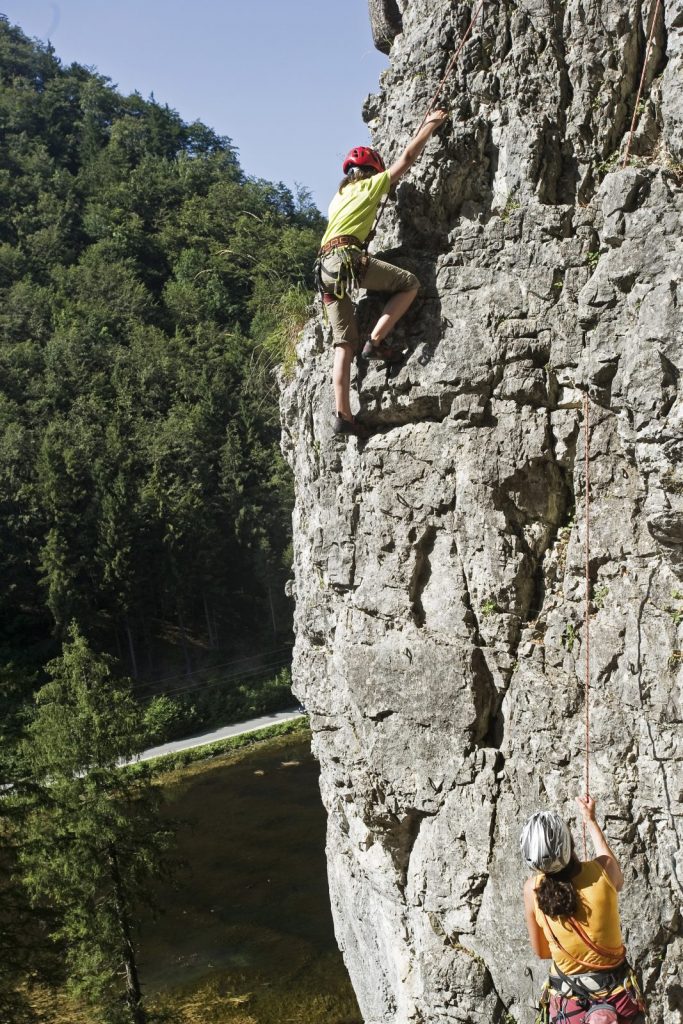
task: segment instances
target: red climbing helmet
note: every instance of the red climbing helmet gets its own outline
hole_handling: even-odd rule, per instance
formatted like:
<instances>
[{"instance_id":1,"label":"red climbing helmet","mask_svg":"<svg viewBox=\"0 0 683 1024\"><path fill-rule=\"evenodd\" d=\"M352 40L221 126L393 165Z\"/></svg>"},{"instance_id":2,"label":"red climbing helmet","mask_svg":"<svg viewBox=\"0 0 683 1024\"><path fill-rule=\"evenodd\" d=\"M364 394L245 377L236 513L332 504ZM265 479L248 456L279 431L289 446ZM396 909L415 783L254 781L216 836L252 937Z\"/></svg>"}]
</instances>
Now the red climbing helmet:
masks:
<instances>
[{"instance_id":1,"label":"red climbing helmet","mask_svg":"<svg viewBox=\"0 0 683 1024\"><path fill-rule=\"evenodd\" d=\"M350 168L354 166L359 167L370 167L379 172L384 171L385 167L384 161L377 150L363 146L359 146L351 149L345 158L343 164L343 173L347 174Z\"/></svg>"}]
</instances>

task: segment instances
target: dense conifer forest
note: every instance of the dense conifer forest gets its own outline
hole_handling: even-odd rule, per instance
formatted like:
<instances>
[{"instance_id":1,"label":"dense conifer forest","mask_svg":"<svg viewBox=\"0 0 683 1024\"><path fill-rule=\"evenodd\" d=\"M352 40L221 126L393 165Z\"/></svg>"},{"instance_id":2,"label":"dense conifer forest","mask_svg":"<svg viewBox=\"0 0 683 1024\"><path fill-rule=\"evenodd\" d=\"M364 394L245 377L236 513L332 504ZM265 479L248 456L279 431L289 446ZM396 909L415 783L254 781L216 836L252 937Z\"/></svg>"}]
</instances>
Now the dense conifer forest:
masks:
<instances>
[{"instance_id":1,"label":"dense conifer forest","mask_svg":"<svg viewBox=\"0 0 683 1024\"><path fill-rule=\"evenodd\" d=\"M221 717L236 717L288 699L287 673L268 679L287 659L292 614L282 588L289 572L292 488L280 451L275 367L285 365L309 302L313 259L323 223L307 192L248 177L231 142L201 123L185 124L175 111L141 95L122 96L107 78L82 65L63 66L50 47L30 40L0 15L0 838L0 1017L9 1024L36 1024L36 992L69 992L93 1021L146 1023L137 970L137 928L151 879L165 876L174 830L157 816L159 792L146 768L131 774L119 766L153 742ZM190 697L170 698L181 680Z\"/></svg>"},{"instance_id":2,"label":"dense conifer forest","mask_svg":"<svg viewBox=\"0 0 683 1024\"><path fill-rule=\"evenodd\" d=\"M45 662L57 655L72 623L95 649L116 658L123 674L145 683L279 646L289 638L292 616L282 589L288 573L291 497L290 477L279 452L276 395L272 370L294 321L305 309L321 219L304 188L296 196L284 186L250 178L240 166L234 144L199 122L186 125L174 111L154 100L121 95L107 78L81 65L62 66L50 47L34 42L0 17L0 565L0 668L6 704L13 693L19 705L41 679Z\"/></svg>"}]
</instances>

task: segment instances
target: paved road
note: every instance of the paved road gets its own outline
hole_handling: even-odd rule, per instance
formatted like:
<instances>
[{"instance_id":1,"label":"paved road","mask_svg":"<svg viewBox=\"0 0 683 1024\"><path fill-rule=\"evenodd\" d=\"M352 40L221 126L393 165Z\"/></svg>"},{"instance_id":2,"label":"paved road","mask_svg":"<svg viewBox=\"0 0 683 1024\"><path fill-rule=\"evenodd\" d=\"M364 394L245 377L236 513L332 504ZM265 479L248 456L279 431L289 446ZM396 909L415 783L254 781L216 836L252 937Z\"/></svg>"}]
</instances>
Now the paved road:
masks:
<instances>
[{"instance_id":1,"label":"paved road","mask_svg":"<svg viewBox=\"0 0 683 1024\"><path fill-rule=\"evenodd\" d=\"M148 749L139 755L134 761L146 761L167 754L176 753L186 750L210 744L222 739L260 730L266 727L301 717L303 713L297 710L281 711L240 723L236 723L202 735L168 743Z\"/></svg>"}]
</instances>

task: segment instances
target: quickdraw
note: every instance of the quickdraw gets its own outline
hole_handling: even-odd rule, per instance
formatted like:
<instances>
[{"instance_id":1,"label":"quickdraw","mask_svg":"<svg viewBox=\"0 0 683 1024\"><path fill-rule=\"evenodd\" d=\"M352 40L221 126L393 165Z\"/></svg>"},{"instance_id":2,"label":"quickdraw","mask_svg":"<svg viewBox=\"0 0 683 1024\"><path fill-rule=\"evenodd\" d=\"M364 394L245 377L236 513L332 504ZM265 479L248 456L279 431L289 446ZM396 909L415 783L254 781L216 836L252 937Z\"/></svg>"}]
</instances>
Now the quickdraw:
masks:
<instances>
[{"instance_id":1,"label":"quickdraw","mask_svg":"<svg viewBox=\"0 0 683 1024\"><path fill-rule=\"evenodd\" d=\"M546 981L541 991L539 999L539 1004L537 1008L537 1014L535 1020L535 1024L550 1024L550 1006L551 990L549 982Z\"/></svg>"}]
</instances>

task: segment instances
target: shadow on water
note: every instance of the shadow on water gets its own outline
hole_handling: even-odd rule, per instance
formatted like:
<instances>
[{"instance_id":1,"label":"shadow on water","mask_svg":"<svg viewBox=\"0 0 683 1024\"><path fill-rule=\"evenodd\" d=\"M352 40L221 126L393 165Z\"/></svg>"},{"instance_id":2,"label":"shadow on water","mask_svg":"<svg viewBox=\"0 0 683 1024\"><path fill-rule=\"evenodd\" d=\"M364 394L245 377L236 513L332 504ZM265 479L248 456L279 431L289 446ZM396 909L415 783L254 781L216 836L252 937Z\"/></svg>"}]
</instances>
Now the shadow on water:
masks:
<instances>
[{"instance_id":1,"label":"shadow on water","mask_svg":"<svg viewBox=\"0 0 683 1024\"><path fill-rule=\"evenodd\" d=\"M318 766L310 754L308 740L287 739L206 765L197 765L167 778L163 785L169 799L168 814L185 822L179 833L180 855L187 865L175 886L166 886L157 894L166 911L155 921L146 921L142 932L141 973L145 993L178 1024L277 1024L287 1021L307 1024L360 1024L361 1018L333 933L324 856L325 818L318 787Z\"/></svg>"}]
</instances>

